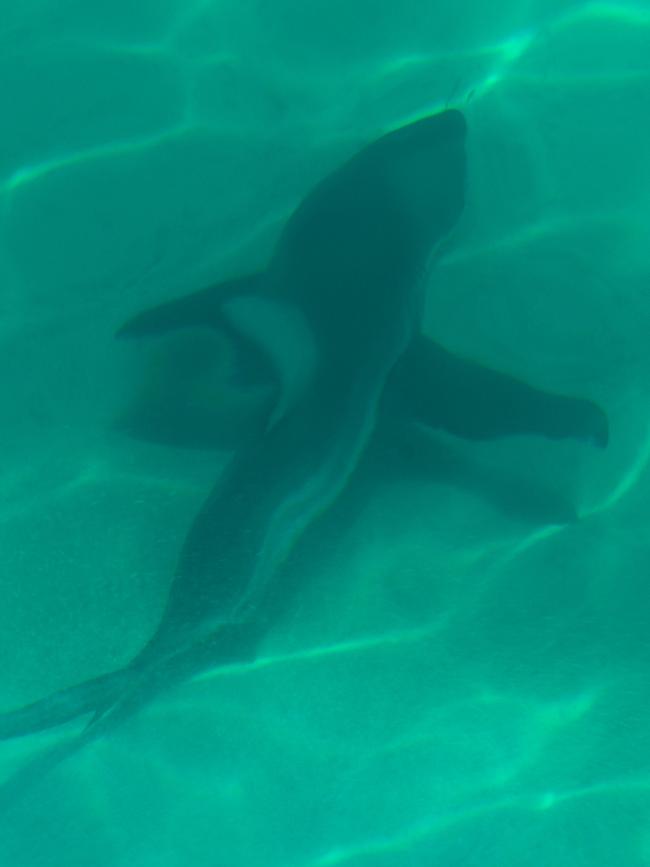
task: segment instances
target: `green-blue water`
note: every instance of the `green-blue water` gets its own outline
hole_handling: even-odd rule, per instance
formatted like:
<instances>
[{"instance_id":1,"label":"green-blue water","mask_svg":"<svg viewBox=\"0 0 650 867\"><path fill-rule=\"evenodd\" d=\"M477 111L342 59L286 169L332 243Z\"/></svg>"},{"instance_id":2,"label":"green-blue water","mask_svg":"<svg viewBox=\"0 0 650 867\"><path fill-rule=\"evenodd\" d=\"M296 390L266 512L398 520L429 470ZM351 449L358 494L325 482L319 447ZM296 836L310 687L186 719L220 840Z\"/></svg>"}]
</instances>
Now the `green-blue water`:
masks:
<instances>
[{"instance_id":1,"label":"green-blue water","mask_svg":"<svg viewBox=\"0 0 650 867\"><path fill-rule=\"evenodd\" d=\"M473 444L440 435L432 452L436 473L394 473L368 496L352 496L305 542L295 564L303 589L291 610L270 631L257 664L187 683L57 769L0 823L0 864L9 867L259 867L421 867L639 867L650 864L650 616L648 519L650 267L650 6L642 3L483 3L257 2L27 0L0 14L0 338L1 342L0 707L10 709L125 663L155 630L185 531L227 456L129 440L113 424L146 378L170 370L144 349L116 343L114 330L135 311L263 264L286 216L316 181L381 132L448 105L461 107L469 123L466 209L429 282L426 331L449 348L549 390L595 400L608 411L612 436L606 452L578 442L525 438ZM56 733L0 744L0 781L62 735ZM560 527L547 522L554 503L575 505L580 520ZM148 400L161 399L149 381Z\"/></svg>"}]
</instances>

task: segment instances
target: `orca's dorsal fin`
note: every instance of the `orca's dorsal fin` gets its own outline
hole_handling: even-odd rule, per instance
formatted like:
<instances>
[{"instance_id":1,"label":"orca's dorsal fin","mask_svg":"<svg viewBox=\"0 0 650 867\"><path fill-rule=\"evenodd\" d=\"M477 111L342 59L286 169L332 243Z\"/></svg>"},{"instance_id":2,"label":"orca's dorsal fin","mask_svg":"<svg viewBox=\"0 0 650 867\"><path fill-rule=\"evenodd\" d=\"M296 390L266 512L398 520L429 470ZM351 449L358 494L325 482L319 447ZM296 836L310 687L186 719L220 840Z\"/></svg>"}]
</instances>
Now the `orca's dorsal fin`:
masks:
<instances>
[{"instance_id":1,"label":"orca's dorsal fin","mask_svg":"<svg viewBox=\"0 0 650 867\"><path fill-rule=\"evenodd\" d=\"M144 311L127 320L116 332L117 338L135 338L161 335L169 332L186 328L204 327L221 329L223 325L223 305L226 300L239 295L263 292L266 281L266 272L259 272L254 274L225 281Z\"/></svg>"}]
</instances>

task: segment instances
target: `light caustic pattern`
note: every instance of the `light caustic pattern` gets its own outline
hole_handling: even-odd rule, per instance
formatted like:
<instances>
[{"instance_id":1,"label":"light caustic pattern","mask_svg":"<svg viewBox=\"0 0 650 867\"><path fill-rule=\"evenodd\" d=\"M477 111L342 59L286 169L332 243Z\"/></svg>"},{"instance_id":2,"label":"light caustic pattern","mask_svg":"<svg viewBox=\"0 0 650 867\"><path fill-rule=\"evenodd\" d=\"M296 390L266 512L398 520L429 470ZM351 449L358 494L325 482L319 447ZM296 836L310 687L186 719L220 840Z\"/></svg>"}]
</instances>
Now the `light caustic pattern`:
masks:
<instances>
[{"instance_id":1,"label":"light caustic pattern","mask_svg":"<svg viewBox=\"0 0 650 867\"><path fill-rule=\"evenodd\" d=\"M650 34L650 13L644 4L580 3L534 24L512 28L499 37L452 51L404 51L320 71L316 64L297 73L278 56L271 64L239 53L237 46L210 48L209 31L234 26L219 16L216 3L183 3L160 36L147 42L70 34L42 44L40 51L48 69L77 58L134 62L133 70L162 70L172 107L145 123L114 118L120 134L68 135L70 118L61 117L61 137L53 130L32 136L30 155L0 164L0 187L5 225L9 230L21 199L60 176L84 167L98 174L123 158L153 156L170 145L188 143L206 133L235 141L244 135L266 140L268 155L290 137L331 149L337 159L380 130L467 99L480 124L482 107L509 106L519 98L512 87L536 94L566 88L597 94L602 86L631 87L650 81L647 70L599 65L561 69L526 62L543 45L552 58L554 42L601 23L623 32ZM617 668L595 657L592 667L582 662L581 676L549 697L522 688L491 684L490 672L459 666L454 677L467 679L444 695L436 693L420 712L354 748L327 742L335 770L319 778L333 803L340 797L337 787L361 800L385 771L387 789L396 766L405 765L401 817L362 831L342 825L290 854L296 866L401 864L441 842L441 858L450 835L461 838L490 818L507 837L499 823L514 813L532 823L575 807L648 795L650 777L641 762L637 773L595 761L586 773L553 775L558 752L569 762L582 747L582 731L595 742L621 699ZM331 683L361 663L363 672L377 671L390 656L403 657L406 682L414 654L439 656L440 677L453 679L453 646L474 640L467 628L481 628L470 612L499 594L504 574L526 583L528 569L555 571L575 546L585 545L580 529L624 510L645 482L650 454L650 429L640 420L639 433L607 486L583 508L581 526L480 532L437 555L422 555L428 582L437 571L459 572L470 589L447 600L427 628L390 630L353 640L303 646L299 652L267 654L253 664L204 674L173 700L147 710L120 748L120 736L97 750L91 761L100 769L103 749L108 761L129 749L154 721L177 726L215 701L213 689L245 690L252 684L274 676L281 696L283 674L297 672L306 688L324 667L332 667ZM463 242L444 260L451 268L471 268L478 261L575 232L576 222L596 229L629 219L619 202L598 212L590 207L577 214L542 210L500 233ZM137 471L122 472L94 457L53 492L20 497L2 515L4 525L56 508L82 490L112 486L196 498L198 489ZM182 767L168 763L163 748L149 751L152 772L181 802L193 794ZM271 742L281 727L260 690L261 703L241 706L241 721L229 722L236 730L253 712L257 722L252 744ZM227 788L221 767L209 792L217 804L220 784L233 811L236 800L264 815L265 806L241 794L246 787L255 790L255 776ZM221 81L244 88L215 115L203 90L206 80ZM6 64L21 63L21 44L29 43L29 28L0 33ZM550 847L536 863L585 865L576 852ZM553 651L553 629L540 640L539 666L563 667ZM288 211L294 202L287 199L271 217L260 217L241 246ZM317 720L305 721L305 756L319 749ZM471 70L450 93L429 86L447 69L444 80L453 84L457 70ZM287 765L296 755L299 730L285 731ZM159 831L168 849L175 850L177 828L171 820ZM176 866L178 850L168 855L129 862ZM643 864L643 832L635 828L634 867ZM260 106L285 106L257 129ZM364 100L363 93L388 94L381 112ZM358 803L351 808L360 828L372 825ZM479 863L454 851L448 863ZM420 94L415 104L400 97L406 90ZM198 51L196 31L205 27L206 37ZM88 785L95 790L102 785L100 773ZM401 696L399 677L388 687ZM7 483L20 489L20 472ZM536 110L522 109L523 124ZM244 809L231 821L246 822ZM368 722L356 708L358 726ZM382 537L380 561L389 543ZM109 818L115 804L103 805ZM71 123L83 128L84 115ZM305 705L319 696L306 693ZM289 704L292 679L284 695Z\"/></svg>"},{"instance_id":2,"label":"light caustic pattern","mask_svg":"<svg viewBox=\"0 0 650 867\"><path fill-rule=\"evenodd\" d=\"M192 5L178 15L165 36L150 43L111 43L99 39L79 41L79 50L85 55L94 50L101 56L150 58L158 65L162 60L173 70L185 95L180 115L176 122L165 128L140 137L99 142L94 146L30 164L19 166L2 179L0 190L7 195L52 173L76 164L104 160L130 152L148 151L169 140L189 136L206 122L193 103L193 94L199 77L209 68L229 67L238 64L237 56L221 51L214 56L207 52L196 57L183 51L183 35L213 7L212 3L203 2ZM451 95L452 100L461 100L469 93L479 96L512 76L517 77L517 64L538 40L552 38L553 33L566 30L587 20L603 19L627 24L631 27L650 28L650 14L643 6L627 6L623 4L586 3L558 16L555 21L545 22L544 28L524 30L495 43L452 54L454 60L470 61L476 58L484 58L484 68L481 78L463 84L464 93ZM428 68L447 59L444 54L409 54L389 59L368 70L355 83L356 93L380 81L406 75L416 80ZM74 57L75 43L63 38L45 50L45 56L54 52L71 53ZM441 109L448 97L440 96L437 102L419 107L421 114ZM411 121L415 116L391 118L395 125ZM603 73L594 70L592 76L594 84L602 83ZM627 73L631 79L644 77L644 72ZM261 70L258 87L264 88ZM315 91L320 83L317 78L314 83ZM578 77L582 84L589 79ZM218 130L223 133L223 126L220 122ZM5 39L12 39L10 30ZM560 79L559 84L571 81Z\"/></svg>"}]
</instances>

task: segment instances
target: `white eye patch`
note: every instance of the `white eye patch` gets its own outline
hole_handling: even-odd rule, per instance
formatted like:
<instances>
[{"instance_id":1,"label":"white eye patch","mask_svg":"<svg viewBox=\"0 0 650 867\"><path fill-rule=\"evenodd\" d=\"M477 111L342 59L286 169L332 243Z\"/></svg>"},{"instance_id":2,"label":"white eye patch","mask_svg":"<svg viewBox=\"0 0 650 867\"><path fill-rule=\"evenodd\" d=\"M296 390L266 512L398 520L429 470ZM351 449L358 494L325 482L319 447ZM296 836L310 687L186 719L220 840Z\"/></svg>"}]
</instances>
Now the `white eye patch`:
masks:
<instances>
[{"instance_id":1,"label":"white eye patch","mask_svg":"<svg viewBox=\"0 0 650 867\"><path fill-rule=\"evenodd\" d=\"M281 301L258 296L240 296L228 300L223 306L223 313L230 325L244 337L256 344L270 359L280 383L280 396L269 420L269 428L274 426L297 402L311 383L318 361L318 348L310 325L305 316L296 307Z\"/></svg>"}]
</instances>

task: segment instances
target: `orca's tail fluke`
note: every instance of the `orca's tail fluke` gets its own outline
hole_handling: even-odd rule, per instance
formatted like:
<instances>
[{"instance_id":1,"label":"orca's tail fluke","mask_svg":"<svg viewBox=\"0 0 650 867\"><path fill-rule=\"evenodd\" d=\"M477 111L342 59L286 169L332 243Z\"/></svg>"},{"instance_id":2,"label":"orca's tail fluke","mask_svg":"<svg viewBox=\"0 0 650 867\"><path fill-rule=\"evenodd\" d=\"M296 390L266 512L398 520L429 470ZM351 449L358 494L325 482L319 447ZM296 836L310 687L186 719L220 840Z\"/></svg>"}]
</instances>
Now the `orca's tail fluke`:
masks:
<instances>
[{"instance_id":1,"label":"orca's tail fluke","mask_svg":"<svg viewBox=\"0 0 650 867\"><path fill-rule=\"evenodd\" d=\"M135 672L128 667L105 674L71 687L66 688L35 702L15 710L0 714L0 740L5 740L39 732L61 725L88 714L100 715L118 701L134 679Z\"/></svg>"},{"instance_id":2,"label":"orca's tail fluke","mask_svg":"<svg viewBox=\"0 0 650 867\"><path fill-rule=\"evenodd\" d=\"M62 690L26 706L0 715L0 741L43 732L76 721L83 723L85 717L85 726L70 730L64 729L58 739L36 752L20 767L0 782L0 820L34 790L51 771L92 743L110 733L139 711L142 706L167 687L180 679L174 665L162 664L159 671L155 667L142 669L133 665L111 672Z\"/></svg>"},{"instance_id":3,"label":"orca's tail fluke","mask_svg":"<svg viewBox=\"0 0 650 867\"><path fill-rule=\"evenodd\" d=\"M0 715L0 741L46 731L88 717L85 726L80 729L64 730L59 738L33 753L24 764L0 782L0 821L36 789L46 776L61 764L80 752L90 744L118 728L125 720L134 715L153 694L163 689L162 678L148 670L128 666L60 691L22 708Z\"/></svg>"},{"instance_id":4,"label":"orca's tail fluke","mask_svg":"<svg viewBox=\"0 0 650 867\"><path fill-rule=\"evenodd\" d=\"M137 686L140 674L129 666L62 690L33 703L0 715L0 740L7 740L41 732L81 719L85 716L90 717L86 727L72 734L68 734L31 756L24 765L0 783L0 818L18 805L22 799L32 791L45 776L60 764L106 732L109 727L102 721L121 705L124 695L129 695Z\"/></svg>"},{"instance_id":5,"label":"orca's tail fluke","mask_svg":"<svg viewBox=\"0 0 650 867\"><path fill-rule=\"evenodd\" d=\"M248 623L225 626L214 635L174 655L156 660L145 660L141 655L125 667L62 690L29 705L0 715L0 741L45 731L87 717L86 727L70 734L66 731L62 738L31 757L24 766L0 783L0 817L10 810L42 780L50 771L94 741L113 732L155 698L180 683L207 669L249 662L255 657L260 638L266 628L264 624Z\"/></svg>"},{"instance_id":6,"label":"orca's tail fluke","mask_svg":"<svg viewBox=\"0 0 650 867\"><path fill-rule=\"evenodd\" d=\"M62 725L84 716L89 715L88 727L102 734L136 712L160 693L212 666L227 666L252 659L264 627L254 623L223 626L217 634L183 651L157 661L144 663L142 656L137 657L127 666L61 690L26 706L0 714L0 741L37 733Z\"/></svg>"}]
</instances>

